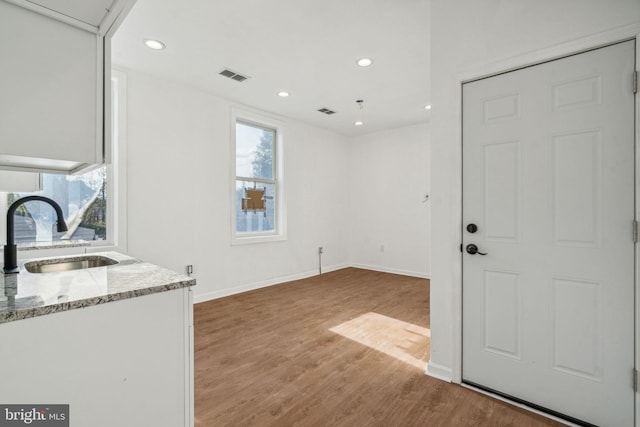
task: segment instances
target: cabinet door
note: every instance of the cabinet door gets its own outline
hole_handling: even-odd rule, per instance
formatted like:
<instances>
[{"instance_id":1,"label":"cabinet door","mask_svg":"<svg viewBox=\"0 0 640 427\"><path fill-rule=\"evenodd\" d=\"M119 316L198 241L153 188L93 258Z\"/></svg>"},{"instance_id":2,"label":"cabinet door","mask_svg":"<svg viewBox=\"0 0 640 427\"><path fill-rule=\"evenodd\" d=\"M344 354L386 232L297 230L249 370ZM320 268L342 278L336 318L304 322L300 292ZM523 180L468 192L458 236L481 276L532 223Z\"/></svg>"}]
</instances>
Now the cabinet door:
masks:
<instances>
[{"instance_id":1,"label":"cabinet door","mask_svg":"<svg viewBox=\"0 0 640 427\"><path fill-rule=\"evenodd\" d=\"M0 95L0 163L35 165L45 169L67 171L89 164L102 163L102 39L95 34L0 0Z\"/></svg>"},{"instance_id":2,"label":"cabinet door","mask_svg":"<svg viewBox=\"0 0 640 427\"><path fill-rule=\"evenodd\" d=\"M58 403L70 405L70 426L108 427L119 426L192 427L193 402L191 398L193 383L190 374L193 352L188 334L192 308L189 304L188 289L185 288L138 297L1 324L0 367L0 404ZM69 286L81 286L75 282Z\"/></svg>"}]
</instances>

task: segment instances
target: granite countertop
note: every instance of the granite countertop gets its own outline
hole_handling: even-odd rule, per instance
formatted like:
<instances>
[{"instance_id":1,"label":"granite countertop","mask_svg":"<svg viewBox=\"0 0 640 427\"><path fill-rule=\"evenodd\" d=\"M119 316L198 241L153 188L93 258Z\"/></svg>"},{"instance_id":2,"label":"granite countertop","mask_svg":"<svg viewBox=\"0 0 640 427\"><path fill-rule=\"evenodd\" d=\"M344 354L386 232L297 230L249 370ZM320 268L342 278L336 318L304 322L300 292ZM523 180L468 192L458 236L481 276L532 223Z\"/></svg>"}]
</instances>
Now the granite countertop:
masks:
<instances>
[{"instance_id":1,"label":"granite countertop","mask_svg":"<svg viewBox=\"0 0 640 427\"><path fill-rule=\"evenodd\" d=\"M125 299L196 285L195 279L117 252L101 252L95 254L20 260L20 274L0 274L0 323L8 322ZM50 263L52 259L70 258L103 256L118 261L115 265L67 271L40 273L31 273L26 270L24 264L31 261Z\"/></svg>"}]
</instances>

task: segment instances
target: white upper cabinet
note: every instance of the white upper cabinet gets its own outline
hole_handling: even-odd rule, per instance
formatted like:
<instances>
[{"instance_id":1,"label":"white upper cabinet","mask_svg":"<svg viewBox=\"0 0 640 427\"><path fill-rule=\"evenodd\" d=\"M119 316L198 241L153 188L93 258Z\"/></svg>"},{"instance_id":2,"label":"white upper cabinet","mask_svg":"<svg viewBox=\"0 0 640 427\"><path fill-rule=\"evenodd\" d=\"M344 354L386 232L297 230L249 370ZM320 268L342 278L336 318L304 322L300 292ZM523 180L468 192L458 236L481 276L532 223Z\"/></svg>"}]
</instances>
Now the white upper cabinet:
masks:
<instances>
[{"instance_id":1,"label":"white upper cabinet","mask_svg":"<svg viewBox=\"0 0 640 427\"><path fill-rule=\"evenodd\" d=\"M109 152L110 140L110 118L110 102L102 95L110 92L110 39L115 29L136 0L93 0L89 1L47 0L30 1L22 0L0 0L0 169L11 170L68 173L76 173L109 160L103 154Z\"/></svg>"}]
</instances>

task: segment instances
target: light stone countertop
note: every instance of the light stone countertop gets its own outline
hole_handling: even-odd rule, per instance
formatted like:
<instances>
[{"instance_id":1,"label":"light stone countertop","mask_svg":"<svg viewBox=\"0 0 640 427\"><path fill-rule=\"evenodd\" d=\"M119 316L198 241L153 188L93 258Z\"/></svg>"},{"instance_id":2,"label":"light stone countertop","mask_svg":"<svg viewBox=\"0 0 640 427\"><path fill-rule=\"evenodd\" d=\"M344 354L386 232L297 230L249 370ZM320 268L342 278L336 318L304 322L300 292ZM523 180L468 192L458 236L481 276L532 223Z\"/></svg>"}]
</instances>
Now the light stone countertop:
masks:
<instances>
[{"instance_id":1,"label":"light stone countertop","mask_svg":"<svg viewBox=\"0 0 640 427\"><path fill-rule=\"evenodd\" d=\"M117 252L100 252L100 253L20 260L20 274L0 274L0 323L4 323L53 313L91 306L104 303L192 286L196 284L193 278ZM41 273L28 273L23 264L34 260L46 262L47 260L78 257L79 256L102 256L117 260L118 264L102 267L97 267L68 271Z\"/></svg>"}]
</instances>

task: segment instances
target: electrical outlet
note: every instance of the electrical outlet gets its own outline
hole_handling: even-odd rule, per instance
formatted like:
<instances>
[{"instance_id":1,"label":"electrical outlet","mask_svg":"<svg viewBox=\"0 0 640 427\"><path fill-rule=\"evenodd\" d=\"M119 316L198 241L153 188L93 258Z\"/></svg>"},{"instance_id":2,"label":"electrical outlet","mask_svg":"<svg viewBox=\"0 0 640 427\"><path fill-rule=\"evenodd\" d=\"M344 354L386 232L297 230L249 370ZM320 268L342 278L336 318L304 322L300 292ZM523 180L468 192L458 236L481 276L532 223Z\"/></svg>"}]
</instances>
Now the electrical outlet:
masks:
<instances>
[{"instance_id":1,"label":"electrical outlet","mask_svg":"<svg viewBox=\"0 0 640 427\"><path fill-rule=\"evenodd\" d=\"M384 252L385 251L385 247L386 246L382 245L380 247L380 252Z\"/></svg>"},{"instance_id":2,"label":"electrical outlet","mask_svg":"<svg viewBox=\"0 0 640 427\"><path fill-rule=\"evenodd\" d=\"M318 248L318 254L323 254L323 247L321 246L319 247Z\"/></svg>"},{"instance_id":3,"label":"electrical outlet","mask_svg":"<svg viewBox=\"0 0 640 427\"><path fill-rule=\"evenodd\" d=\"M193 265L186 265L185 271L186 269L186 274L190 276L192 273L193 275Z\"/></svg>"}]
</instances>

